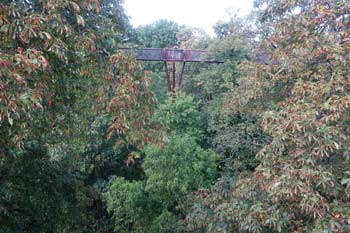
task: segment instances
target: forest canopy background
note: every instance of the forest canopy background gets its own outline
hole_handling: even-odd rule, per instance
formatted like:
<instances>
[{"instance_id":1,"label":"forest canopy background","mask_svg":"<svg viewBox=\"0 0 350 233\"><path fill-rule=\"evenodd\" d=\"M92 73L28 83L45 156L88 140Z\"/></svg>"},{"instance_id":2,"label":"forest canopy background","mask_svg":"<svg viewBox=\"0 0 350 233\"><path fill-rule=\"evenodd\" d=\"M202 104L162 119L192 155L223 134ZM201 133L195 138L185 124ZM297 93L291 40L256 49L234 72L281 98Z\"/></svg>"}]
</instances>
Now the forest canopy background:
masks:
<instances>
[{"instance_id":1,"label":"forest canopy background","mask_svg":"<svg viewBox=\"0 0 350 233\"><path fill-rule=\"evenodd\" d=\"M121 0L39 1L8 0L0 2L0 233L19 232L346 232L350 230L350 207L349 124L350 2L340 0L257 0L250 17L241 18L233 15L229 20L214 24L215 37L210 37L202 30L163 20L135 28L131 27ZM192 64L187 66L182 89L176 91L176 98L168 94L162 63L141 63L119 51L118 47L131 47L137 49L148 47L166 47L174 44L182 48L205 49L210 57L226 61L222 65Z\"/></svg>"}]
</instances>

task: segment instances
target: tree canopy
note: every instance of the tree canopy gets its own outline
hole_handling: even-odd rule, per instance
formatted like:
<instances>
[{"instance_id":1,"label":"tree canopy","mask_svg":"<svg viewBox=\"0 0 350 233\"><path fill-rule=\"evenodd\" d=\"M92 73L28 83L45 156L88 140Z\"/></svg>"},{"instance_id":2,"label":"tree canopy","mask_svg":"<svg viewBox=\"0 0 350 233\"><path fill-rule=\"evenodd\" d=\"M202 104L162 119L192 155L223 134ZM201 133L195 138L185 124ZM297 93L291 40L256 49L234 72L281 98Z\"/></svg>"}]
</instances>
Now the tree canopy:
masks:
<instances>
[{"instance_id":1,"label":"tree canopy","mask_svg":"<svg viewBox=\"0 0 350 233\"><path fill-rule=\"evenodd\" d=\"M53 1L13 0L0 2L0 233L31 232L165 232L348 232L350 228L350 167L349 146L350 88L349 84L350 50L350 2L340 0L256 0L251 14L243 18L233 14L228 20L217 22L214 26L215 36L209 36L202 30L163 19L134 29L130 24L121 0L57 0ZM144 63L136 61L133 56L119 51L120 47L144 48L149 47L164 48L175 45L181 48L205 49L211 58L225 60L225 64L187 64L182 90L176 90L176 95L166 93L166 82L162 63Z\"/></svg>"}]
</instances>

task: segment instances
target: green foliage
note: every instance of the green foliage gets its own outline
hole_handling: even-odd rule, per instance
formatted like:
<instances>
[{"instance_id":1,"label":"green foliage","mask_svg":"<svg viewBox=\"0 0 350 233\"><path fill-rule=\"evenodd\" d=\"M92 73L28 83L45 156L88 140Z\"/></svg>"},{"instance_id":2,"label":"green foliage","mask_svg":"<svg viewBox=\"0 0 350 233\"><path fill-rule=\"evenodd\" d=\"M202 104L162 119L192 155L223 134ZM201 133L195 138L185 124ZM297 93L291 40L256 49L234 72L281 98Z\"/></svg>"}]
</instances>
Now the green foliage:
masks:
<instances>
[{"instance_id":1,"label":"green foliage","mask_svg":"<svg viewBox=\"0 0 350 233\"><path fill-rule=\"evenodd\" d=\"M145 161L143 165L145 173L145 179L141 181L127 181L121 178L115 179L109 189L105 196L108 205L108 209L113 215L115 219L115 227L117 231L126 232L130 231L137 232L168 232L169 228L173 230L169 232L181 232L182 224L178 221L181 216L175 208L185 199L187 195L199 188L208 187L214 180L217 174L216 163L218 156L212 151L203 149L198 145L193 137L184 135L182 136L175 136L171 138L168 145L163 148L153 145L147 146L145 151L146 155Z\"/></svg>"},{"instance_id":2,"label":"green foliage","mask_svg":"<svg viewBox=\"0 0 350 233\"><path fill-rule=\"evenodd\" d=\"M182 224L174 214L166 210L163 210L162 214L157 217L152 223L152 225L149 230L149 232L156 233L171 233L184 232L184 228Z\"/></svg>"},{"instance_id":3,"label":"green foliage","mask_svg":"<svg viewBox=\"0 0 350 233\"><path fill-rule=\"evenodd\" d=\"M217 232L227 231L232 232L346 232L349 228L349 218L348 209L350 200L347 194L347 175L349 167L348 152L349 148L348 137L349 91L347 79L348 66L349 36L349 27L348 11L350 7L349 2L336 0L330 1L282 1L257 1L260 11L260 23L271 29L264 36L257 54L256 62L247 62L242 65L245 78L239 80L239 85L230 96L228 107L236 112L244 111L261 116L261 125L264 133L271 135L272 140L260 150L257 155L261 162L251 175L240 177L234 185L229 188L230 198L223 198L217 210L209 207L209 213L215 213L208 220L201 223L199 229ZM196 219L204 219L194 208L191 229ZM211 226L223 226L223 229L217 228L212 230ZM208 196L216 196L215 192ZM266 59L261 59L262 54Z\"/></svg>"},{"instance_id":4,"label":"green foliage","mask_svg":"<svg viewBox=\"0 0 350 233\"><path fill-rule=\"evenodd\" d=\"M73 228L75 224L79 224L81 220L79 215L83 206L87 200L84 196L84 190L83 183L76 179L76 171L68 171L59 163L55 161L51 161L47 155L46 151L37 148L32 152L33 148L20 155L7 154L0 159L0 175L1 179L0 188L0 213L1 232L62 232Z\"/></svg>"},{"instance_id":5,"label":"green foliage","mask_svg":"<svg viewBox=\"0 0 350 233\"><path fill-rule=\"evenodd\" d=\"M6 211L6 216L1 219L0 225L10 232L105 232L111 229L112 224L100 195L110 175L116 175L138 178L142 175L142 170L136 161L140 156L140 150L146 142L154 141L148 119L153 111L155 100L150 90L150 81L140 65L130 58L117 54L117 44L121 37L126 36L129 25L121 1L98 0L74 1L56 0L58 1L3 1L0 6L0 153L1 179L10 186L1 189L7 199L0 199L0 216ZM23 177L14 176L20 172L23 171ZM38 159L34 159L32 155L40 155ZM26 148L34 142L35 147ZM9 199L14 205L8 204Z\"/></svg>"},{"instance_id":6,"label":"green foliage","mask_svg":"<svg viewBox=\"0 0 350 233\"><path fill-rule=\"evenodd\" d=\"M154 209L153 203L145 189L144 182L140 181L135 181L131 182L126 180L122 178L117 178L111 183L113 184L109 187L109 191L104 195L108 205L108 211L113 212L113 216L115 220L115 230L118 232L143 232L150 223L155 214L157 214L157 209Z\"/></svg>"},{"instance_id":7,"label":"green foliage","mask_svg":"<svg viewBox=\"0 0 350 233\"><path fill-rule=\"evenodd\" d=\"M220 21L214 27L217 37L211 38L199 29L180 26L171 21L163 20L131 30L120 0L44 1L18 1L0 2L0 232L112 232L173 232L349 232L350 185L349 128L350 86L348 81L350 44L350 2L341 0L275 1L257 0L254 14L257 18L253 28L251 19L232 17L226 22ZM183 91L167 97L165 78L160 63L141 65L132 58L117 52L119 40L134 42L133 48L179 46L185 48L207 49L211 58L225 61L224 65L186 64ZM157 96L160 104L156 109Z\"/></svg>"},{"instance_id":8,"label":"green foliage","mask_svg":"<svg viewBox=\"0 0 350 233\"><path fill-rule=\"evenodd\" d=\"M178 41L176 35L179 30L178 24L172 21L162 19L152 24L144 26L141 26L136 29L136 36L138 43L144 47L165 48L169 46L173 46L178 45Z\"/></svg>"},{"instance_id":9,"label":"green foliage","mask_svg":"<svg viewBox=\"0 0 350 233\"><path fill-rule=\"evenodd\" d=\"M224 93L228 92L231 88L237 84L236 80L240 73L238 66L244 59L248 58L253 46L253 44L249 38L250 33L252 33L252 29L245 25L241 19L234 17L229 22L225 23L229 31L225 37L221 37L219 36L209 41L206 46L200 48L208 50L208 55L206 55L212 59L226 62L223 64L199 64L189 64L184 80L184 91L194 96L195 100L201 100L204 105L206 105L215 98L221 98ZM188 42L184 41L184 45L187 46ZM203 41L208 41L204 37ZM195 46L198 42L192 44Z\"/></svg>"},{"instance_id":10,"label":"green foliage","mask_svg":"<svg viewBox=\"0 0 350 233\"><path fill-rule=\"evenodd\" d=\"M218 156L210 150L204 150L197 144L195 138L185 135L170 137L169 144L163 149L156 146L148 146L146 149L146 156L144 164L144 169L147 177L146 190L151 193L161 202L164 207L170 208L174 208L176 204L180 201L189 193L199 188L208 186L216 176L216 161L218 160Z\"/></svg>"},{"instance_id":11,"label":"green foliage","mask_svg":"<svg viewBox=\"0 0 350 233\"><path fill-rule=\"evenodd\" d=\"M160 105L153 116L153 120L160 123L161 125L165 127L166 131L171 134L189 134L199 139L202 135L205 124L204 119L205 121L204 115L199 112L199 108L198 103L195 102L192 97L181 92L177 92L175 97L169 94L167 99L165 103Z\"/></svg>"},{"instance_id":12,"label":"green foliage","mask_svg":"<svg viewBox=\"0 0 350 233\"><path fill-rule=\"evenodd\" d=\"M188 49L202 49L208 47L210 42L211 42L209 35L202 29L198 28L194 28L185 26L181 26L176 35L177 39L178 40L181 47L181 48Z\"/></svg>"},{"instance_id":13,"label":"green foliage","mask_svg":"<svg viewBox=\"0 0 350 233\"><path fill-rule=\"evenodd\" d=\"M183 213L179 212L178 207L187 197L190 193L200 188L209 187L217 176L217 166L218 156L213 151L203 149L198 143L200 135L202 137L201 115L196 104L191 97L187 96L178 91L176 99L169 95L167 102L159 106L153 117L155 121L163 125L166 129L168 136L165 140L165 145L160 145L150 144L145 149L145 158L142 165L145 175L141 181L128 181L117 178L112 184L105 196L109 210L113 215L115 219L115 227L117 231L127 232L131 231L136 232L183 232L183 224L179 221L183 217Z\"/></svg>"},{"instance_id":14,"label":"green foliage","mask_svg":"<svg viewBox=\"0 0 350 233\"><path fill-rule=\"evenodd\" d=\"M261 132L257 122L255 119L250 119L241 115L235 115L229 124L221 128L216 128L212 138L211 143L217 153L218 152L224 156L224 170L233 174L237 175L242 172L253 171L259 163L259 161L256 157L256 153L258 153L261 148L269 142L269 138Z\"/></svg>"},{"instance_id":15,"label":"green foliage","mask_svg":"<svg viewBox=\"0 0 350 233\"><path fill-rule=\"evenodd\" d=\"M235 183L235 179L231 176L223 176L212 186L208 189L202 189L196 192L187 202L187 215L185 220L186 224L186 230L190 232L239 232L238 227L237 229L238 224L230 219L230 215L227 213L227 209L234 201L230 194Z\"/></svg>"}]
</instances>

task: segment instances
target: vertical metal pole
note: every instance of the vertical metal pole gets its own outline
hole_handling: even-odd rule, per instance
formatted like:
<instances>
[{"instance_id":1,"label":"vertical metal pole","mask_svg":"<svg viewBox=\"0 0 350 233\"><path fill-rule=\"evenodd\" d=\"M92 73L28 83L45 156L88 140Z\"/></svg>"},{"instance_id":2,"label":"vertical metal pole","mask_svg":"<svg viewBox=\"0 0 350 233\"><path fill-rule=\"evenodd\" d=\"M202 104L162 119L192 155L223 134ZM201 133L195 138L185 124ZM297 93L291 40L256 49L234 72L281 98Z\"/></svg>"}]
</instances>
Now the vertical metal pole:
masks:
<instances>
[{"instance_id":1,"label":"vertical metal pole","mask_svg":"<svg viewBox=\"0 0 350 233\"><path fill-rule=\"evenodd\" d=\"M176 95L175 91L176 85L176 66L175 62L173 62L172 67L172 74L173 78L172 76L173 80L172 79L173 83L172 90L173 100L171 101L175 102L176 100Z\"/></svg>"},{"instance_id":2,"label":"vertical metal pole","mask_svg":"<svg viewBox=\"0 0 350 233\"><path fill-rule=\"evenodd\" d=\"M173 62L172 67L173 84L172 89L173 87L173 91L175 94L176 82L176 66L175 62Z\"/></svg>"},{"instance_id":3,"label":"vertical metal pole","mask_svg":"<svg viewBox=\"0 0 350 233\"><path fill-rule=\"evenodd\" d=\"M179 77L179 82L178 85L180 89L182 83L184 72L185 67L186 63L187 62L183 62L181 70Z\"/></svg>"},{"instance_id":4,"label":"vertical metal pole","mask_svg":"<svg viewBox=\"0 0 350 233\"><path fill-rule=\"evenodd\" d=\"M171 90L170 76L168 68L168 65L166 61L164 61L164 62L165 69L167 82L168 88L169 93Z\"/></svg>"}]
</instances>

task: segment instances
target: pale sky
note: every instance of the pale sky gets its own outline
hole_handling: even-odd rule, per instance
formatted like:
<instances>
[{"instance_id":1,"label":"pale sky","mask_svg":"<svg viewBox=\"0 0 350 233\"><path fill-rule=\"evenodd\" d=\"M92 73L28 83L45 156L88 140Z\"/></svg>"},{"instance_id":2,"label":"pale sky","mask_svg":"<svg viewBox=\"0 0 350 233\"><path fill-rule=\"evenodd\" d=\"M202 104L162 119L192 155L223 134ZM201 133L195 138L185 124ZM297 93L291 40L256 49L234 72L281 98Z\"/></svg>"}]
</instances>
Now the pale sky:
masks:
<instances>
[{"instance_id":1,"label":"pale sky","mask_svg":"<svg viewBox=\"0 0 350 233\"><path fill-rule=\"evenodd\" d=\"M248 14L253 4L253 0L125 0L124 6L133 26L136 27L140 25L150 24L159 19L169 19L176 22L181 25L183 24L189 26L203 28L208 34L213 35L213 31L212 26L218 21L227 19L229 12L239 9L239 15L242 16Z\"/></svg>"}]
</instances>

